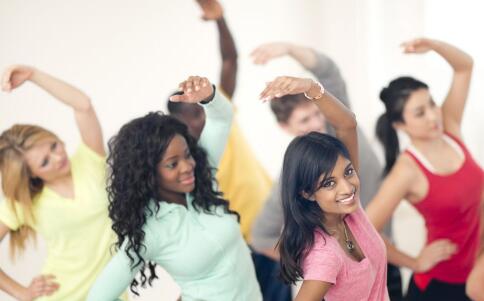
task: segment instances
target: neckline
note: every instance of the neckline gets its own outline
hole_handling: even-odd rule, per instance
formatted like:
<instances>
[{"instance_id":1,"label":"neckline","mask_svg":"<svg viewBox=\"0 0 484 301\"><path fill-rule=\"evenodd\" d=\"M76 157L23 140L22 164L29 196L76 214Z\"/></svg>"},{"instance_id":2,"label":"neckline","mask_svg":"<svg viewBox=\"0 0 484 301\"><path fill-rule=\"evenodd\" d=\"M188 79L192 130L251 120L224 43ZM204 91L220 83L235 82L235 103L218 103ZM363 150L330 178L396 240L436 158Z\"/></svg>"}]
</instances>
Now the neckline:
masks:
<instances>
[{"instance_id":1,"label":"neckline","mask_svg":"<svg viewBox=\"0 0 484 301\"><path fill-rule=\"evenodd\" d=\"M324 233L326 237L327 236L335 243L338 248L339 251L342 252L344 257L348 260L355 264L361 264L367 261L368 257L361 245L357 236L353 230L351 225L349 224L351 223L346 223L347 227L353 236L364 257L359 261L358 261L350 256L350 255L346 253L345 249L340 245L338 241L334 236ZM344 222L350 215L349 213L345 218L344 216Z\"/></svg>"},{"instance_id":2,"label":"neckline","mask_svg":"<svg viewBox=\"0 0 484 301\"><path fill-rule=\"evenodd\" d=\"M443 135L444 140L457 154L463 161L459 167L455 170L451 172L443 174L442 173L438 173L436 169L432 165L428 159L412 144L407 147L407 151L411 153L419 162L426 171L434 176L441 177L449 177L454 175L458 173L463 169L465 164L467 161L467 157L465 152L461 146L455 141L447 135Z\"/></svg>"},{"instance_id":3,"label":"neckline","mask_svg":"<svg viewBox=\"0 0 484 301\"><path fill-rule=\"evenodd\" d=\"M43 191L57 198L68 201L68 202L73 203L77 200L78 196L78 192L76 189L77 185L76 184L76 178L73 166L71 164L71 172L72 188L74 193L74 197L73 198L69 197L65 197L60 194L56 191L44 184Z\"/></svg>"}]
</instances>

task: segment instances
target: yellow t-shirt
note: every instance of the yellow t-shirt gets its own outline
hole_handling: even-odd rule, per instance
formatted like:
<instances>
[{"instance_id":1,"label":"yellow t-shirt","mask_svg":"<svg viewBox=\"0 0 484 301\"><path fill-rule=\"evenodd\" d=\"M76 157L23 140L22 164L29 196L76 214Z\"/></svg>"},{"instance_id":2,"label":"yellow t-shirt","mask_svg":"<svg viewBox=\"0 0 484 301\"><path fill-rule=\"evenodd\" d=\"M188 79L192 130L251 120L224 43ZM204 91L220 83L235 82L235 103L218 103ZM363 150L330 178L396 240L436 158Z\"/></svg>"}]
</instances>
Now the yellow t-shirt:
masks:
<instances>
[{"instance_id":1,"label":"yellow t-shirt","mask_svg":"<svg viewBox=\"0 0 484 301\"><path fill-rule=\"evenodd\" d=\"M94 152L85 145L81 145L70 160L75 193L75 199L63 198L46 186L33 201L33 210L35 222L31 227L46 240L47 248L47 256L41 274L54 274L57 281L60 285L59 290L50 297L43 297L35 300L42 301L55 301L59 300L84 301L93 282L111 258L110 248L117 238L111 228L111 221L108 216L108 202L106 190L106 166L105 159ZM18 220L7 203L3 200L0 204L0 221L14 231L24 224L20 207L16 206L20 212Z\"/></svg>"},{"instance_id":2,"label":"yellow t-shirt","mask_svg":"<svg viewBox=\"0 0 484 301\"><path fill-rule=\"evenodd\" d=\"M234 120L232 126L228 142L222 158L219 167L216 177L221 190L224 194L224 198L228 200L230 204L230 209L237 211L240 215L241 219L241 231L246 241L250 242L250 237L251 227L271 189L272 183L270 178L265 170L258 161L249 146L236 121Z\"/></svg>"}]
</instances>

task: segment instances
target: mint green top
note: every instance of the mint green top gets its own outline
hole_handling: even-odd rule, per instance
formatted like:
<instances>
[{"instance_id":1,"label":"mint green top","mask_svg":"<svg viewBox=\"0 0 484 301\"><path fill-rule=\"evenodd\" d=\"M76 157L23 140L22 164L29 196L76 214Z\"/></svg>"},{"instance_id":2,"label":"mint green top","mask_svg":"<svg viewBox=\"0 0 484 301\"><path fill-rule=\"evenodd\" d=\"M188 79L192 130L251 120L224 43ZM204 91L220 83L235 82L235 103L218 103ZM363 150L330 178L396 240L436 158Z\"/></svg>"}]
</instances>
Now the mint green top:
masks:
<instances>
[{"instance_id":1,"label":"mint green top","mask_svg":"<svg viewBox=\"0 0 484 301\"><path fill-rule=\"evenodd\" d=\"M220 301L240 300L245 301L258 301L262 299L249 249L243 239L238 222L233 214L225 214L222 207L216 207L213 214L198 212L193 208L191 194L186 194L187 207L173 203L161 202L159 211L154 215L149 216L144 226L146 251L142 255L145 261L152 261L164 268L173 278L180 287L183 301L203 300ZM207 120L199 142L207 151L211 165L216 167L224 149L229 134L233 112L230 102L217 92L214 98L210 103L203 105L206 113ZM125 251L121 250L112 259L97 279L88 296L88 301L107 301L116 300L121 293L126 290L139 269L131 270L129 259Z\"/></svg>"}]
</instances>

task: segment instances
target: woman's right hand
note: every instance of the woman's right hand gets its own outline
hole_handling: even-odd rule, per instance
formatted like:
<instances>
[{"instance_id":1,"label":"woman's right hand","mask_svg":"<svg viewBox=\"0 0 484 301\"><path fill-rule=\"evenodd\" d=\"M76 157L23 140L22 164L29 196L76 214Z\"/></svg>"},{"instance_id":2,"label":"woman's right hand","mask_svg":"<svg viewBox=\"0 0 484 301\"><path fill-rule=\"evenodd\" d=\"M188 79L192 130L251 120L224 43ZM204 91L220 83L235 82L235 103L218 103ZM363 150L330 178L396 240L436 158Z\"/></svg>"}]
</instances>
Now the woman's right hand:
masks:
<instances>
[{"instance_id":1,"label":"woman's right hand","mask_svg":"<svg viewBox=\"0 0 484 301\"><path fill-rule=\"evenodd\" d=\"M49 296L56 292L59 288L59 283L54 282L55 276L51 275L41 275L32 279L30 285L22 292L20 300L23 301L31 301L36 299L42 296Z\"/></svg>"},{"instance_id":2,"label":"woman's right hand","mask_svg":"<svg viewBox=\"0 0 484 301\"><path fill-rule=\"evenodd\" d=\"M3 73L1 87L2 85L2 90L6 92L10 92L21 85L26 81L29 80L34 72L34 68L29 66L19 65L14 65L7 68Z\"/></svg>"},{"instance_id":3,"label":"woman's right hand","mask_svg":"<svg viewBox=\"0 0 484 301\"><path fill-rule=\"evenodd\" d=\"M436 265L441 262L450 259L457 251L457 245L453 243L447 239L440 239L435 241L424 247L417 258L417 264L415 272L423 273L431 269Z\"/></svg>"}]
</instances>

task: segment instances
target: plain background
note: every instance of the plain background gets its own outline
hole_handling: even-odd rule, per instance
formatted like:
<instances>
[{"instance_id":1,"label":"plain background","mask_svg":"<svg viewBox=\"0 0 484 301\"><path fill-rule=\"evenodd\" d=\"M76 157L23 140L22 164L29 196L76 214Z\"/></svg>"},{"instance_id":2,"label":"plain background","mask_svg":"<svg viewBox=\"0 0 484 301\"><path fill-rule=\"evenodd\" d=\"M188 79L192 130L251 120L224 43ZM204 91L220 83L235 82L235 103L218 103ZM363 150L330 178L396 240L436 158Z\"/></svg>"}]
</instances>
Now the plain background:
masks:
<instances>
[{"instance_id":1,"label":"plain background","mask_svg":"<svg viewBox=\"0 0 484 301\"><path fill-rule=\"evenodd\" d=\"M413 75L428 83L438 104L445 98L452 70L435 54L404 56L399 47L400 42L416 37L426 36L447 41L461 47L474 57L475 65L473 82L464 119L463 130L464 139L478 161L484 164L483 113L484 46L479 29L484 28L480 1L414 0L341 0L337 1L321 0L292 1L286 0L224 0L225 16L237 44L239 55L239 69L237 89L234 98L237 108L237 117L258 158L273 177L278 174L284 149L290 139L278 129L267 105L261 104L257 97L266 82L279 75L308 76L299 65L287 58L279 59L263 67L252 65L249 53L262 42L286 41L313 47L331 56L339 65L347 84L353 108L359 123L374 143L375 149L382 152L374 137L374 124L384 108L378 98L379 90L397 75ZM167 95L176 88L178 83L190 75L203 75L218 84L220 64L215 24L201 21L199 7L191 0L170 1L164 0L117 1L113 0L94 1L52 0L35 1L19 0L0 0L0 71L12 64L26 64L35 66L75 85L90 95L103 126L105 139L110 137L128 120L154 110L165 110ZM71 112L33 85L27 84L10 94L0 93L0 132L17 122L38 124L54 131L65 141L71 152L78 143L79 137ZM0 267L25 285L40 271L45 251L42 240L14 264L8 257L8 238L0 244ZM397 212L394 223L398 245L416 256L425 235L422 221L414 210L404 203ZM165 275L136 300L176 300L178 287ZM0 300L14 300L0 292Z\"/></svg>"}]
</instances>

